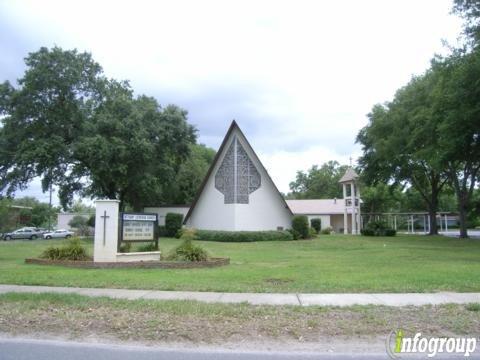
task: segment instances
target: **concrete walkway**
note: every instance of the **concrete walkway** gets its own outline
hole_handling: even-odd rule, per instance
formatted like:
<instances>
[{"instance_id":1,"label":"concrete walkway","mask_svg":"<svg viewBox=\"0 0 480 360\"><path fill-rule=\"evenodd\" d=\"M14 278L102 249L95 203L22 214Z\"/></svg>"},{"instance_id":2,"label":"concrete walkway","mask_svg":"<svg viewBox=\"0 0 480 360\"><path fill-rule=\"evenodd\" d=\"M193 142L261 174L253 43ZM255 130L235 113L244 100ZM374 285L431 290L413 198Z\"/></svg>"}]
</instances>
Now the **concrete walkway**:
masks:
<instances>
[{"instance_id":1,"label":"concrete walkway","mask_svg":"<svg viewBox=\"0 0 480 360\"><path fill-rule=\"evenodd\" d=\"M173 291L139 290L117 289L88 288L54 287L42 286L0 285L0 294L12 292L23 293L55 293L76 294L93 297L104 296L113 298L133 300L137 299L170 300L193 300L211 303L240 303L245 302L256 305L292 305L309 306L313 305L328 306L375 305L397 306L416 305L431 305L451 303L461 304L472 303L480 303L480 293L458 293L450 292L428 293L400 293L368 294L364 293L358 294L301 294L287 293L283 294L275 293L229 293Z\"/></svg>"}]
</instances>

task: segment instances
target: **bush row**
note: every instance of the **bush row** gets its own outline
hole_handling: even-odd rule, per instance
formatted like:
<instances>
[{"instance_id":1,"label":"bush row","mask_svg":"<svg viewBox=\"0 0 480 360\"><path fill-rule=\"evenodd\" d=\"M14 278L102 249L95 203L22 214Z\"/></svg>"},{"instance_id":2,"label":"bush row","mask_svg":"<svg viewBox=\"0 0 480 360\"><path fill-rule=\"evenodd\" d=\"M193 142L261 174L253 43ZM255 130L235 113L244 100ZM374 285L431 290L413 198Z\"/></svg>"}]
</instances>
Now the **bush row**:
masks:
<instances>
[{"instance_id":1,"label":"bush row","mask_svg":"<svg viewBox=\"0 0 480 360\"><path fill-rule=\"evenodd\" d=\"M288 231L225 231L203 230L197 230L195 234L195 239L198 240L208 241L227 242L245 242L268 241L288 241L294 239L292 234Z\"/></svg>"},{"instance_id":2,"label":"bush row","mask_svg":"<svg viewBox=\"0 0 480 360\"><path fill-rule=\"evenodd\" d=\"M393 229L388 227L388 226L385 222L379 221L371 221L361 230L361 234L364 236L396 236L396 230Z\"/></svg>"}]
</instances>

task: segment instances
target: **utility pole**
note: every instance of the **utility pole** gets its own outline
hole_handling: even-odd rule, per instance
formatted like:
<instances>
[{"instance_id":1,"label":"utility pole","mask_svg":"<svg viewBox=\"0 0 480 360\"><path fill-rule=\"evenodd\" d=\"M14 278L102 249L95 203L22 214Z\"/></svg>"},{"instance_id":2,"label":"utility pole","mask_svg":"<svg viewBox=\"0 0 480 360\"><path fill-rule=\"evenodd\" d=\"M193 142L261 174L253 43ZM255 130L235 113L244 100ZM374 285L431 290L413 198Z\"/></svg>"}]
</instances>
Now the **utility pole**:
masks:
<instances>
[{"instance_id":1,"label":"utility pole","mask_svg":"<svg viewBox=\"0 0 480 360\"><path fill-rule=\"evenodd\" d=\"M48 222L48 230L50 231L52 230L51 225L51 221L52 203L52 184L50 184L49 195L49 205Z\"/></svg>"}]
</instances>

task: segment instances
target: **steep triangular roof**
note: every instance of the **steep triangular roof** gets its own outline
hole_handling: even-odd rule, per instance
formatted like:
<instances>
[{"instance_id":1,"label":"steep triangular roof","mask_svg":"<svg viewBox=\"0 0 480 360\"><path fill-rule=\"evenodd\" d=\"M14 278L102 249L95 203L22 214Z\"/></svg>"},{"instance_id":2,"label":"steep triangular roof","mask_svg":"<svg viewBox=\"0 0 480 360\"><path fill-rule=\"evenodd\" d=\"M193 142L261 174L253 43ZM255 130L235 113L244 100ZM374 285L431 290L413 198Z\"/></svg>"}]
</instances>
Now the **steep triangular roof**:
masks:
<instances>
[{"instance_id":1,"label":"steep triangular roof","mask_svg":"<svg viewBox=\"0 0 480 360\"><path fill-rule=\"evenodd\" d=\"M236 130L241 134L252 151L257 160L260 165L275 189L279 196L282 200L286 207L293 216L293 214L283 196L278 189L260 160L246 137L240 128L235 120L233 120L215 156L205 177L202 182L193 202L189 210L184 219L184 225L191 215L206 185L208 180L212 174L213 170L220 159L220 157L233 131Z\"/></svg>"},{"instance_id":2,"label":"steep triangular roof","mask_svg":"<svg viewBox=\"0 0 480 360\"><path fill-rule=\"evenodd\" d=\"M352 167L349 167L346 171L345 173L339 181L339 183L342 183L356 180L359 176L358 175Z\"/></svg>"}]
</instances>

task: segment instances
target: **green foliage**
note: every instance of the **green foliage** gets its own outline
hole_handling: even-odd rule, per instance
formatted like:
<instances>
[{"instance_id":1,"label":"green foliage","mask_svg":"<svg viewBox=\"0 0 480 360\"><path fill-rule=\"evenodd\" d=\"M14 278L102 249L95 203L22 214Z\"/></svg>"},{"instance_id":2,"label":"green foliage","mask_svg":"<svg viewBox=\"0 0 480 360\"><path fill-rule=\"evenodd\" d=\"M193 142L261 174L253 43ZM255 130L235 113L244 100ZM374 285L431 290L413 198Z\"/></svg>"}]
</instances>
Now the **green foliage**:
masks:
<instances>
[{"instance_id":1,"label":"green foliage","mask_svg":"<svg viewBox=\"0 0 480 360\"><path fill-rule=\"evenodd\" d=\"M299 234L299 238L305 239L309 238L309 230L308 217L303 215L295 215L292 219L292 229L298 233Z\"/></svg>"},{"instance_id":2,"label":"green foliage","mask_svg":"<svg viewBox=\"0 0 480 360\"><path fill-rule=\"evenodd\" d=\"M76 229L79 234L83 236L88 235L89 232L88 219L83 216L80 215L76 215L69 221L68 225L73 228Z\"/></svg>"},{"instance_id":3,"label":"green foliage","mask_svg":"<svg viewBox=\"0 0 480 360\"><path fill-rule=\"evenodd\" d=\"M40 257L43 258L53 260L67 260L84 261L89 259L86 248L82 245L79 239L73 238L66 243L60 247L55 247L51 246L44 250Z\"/></svg>"},{"instance_id":4,"label":"green foliage","mask_svg":"<svg viewBox=\"0 0 480 360\"><path fill-rule=\"evenodd\" d=\"M389 228L387 224L385 222L381 221L371 221L361 230L361 234L365 236L395 236L397 232L393 229Z\"/></svg>"},{"instance_id":5,"label":"green foliage","mask_svg":"<svg viewBox=\"0 0 480 360\"><path fill-rule=\"evenodd\" d=\"M477 312L479 312L480 310L480 303L469 303L471 304L467 304L465 307L468 311Z\"/></svg>"},{"instance_id":6,"label":"green foliage","mask_svg":"<svg viewBox=\"0 0 480 360\"><path fill-rule=\"evenodd\" d=\"M168 235L167 236L167 231L165 226L159 225L157 228L158 236L161 237L167 237Z\"/></svg>"},{"instance_id":7,"label":"green foliage","mask_svg":"<svg viewBox=\"0 0 480 360\"><path fill-rule=\"evenodd\" d=\"M315 228L316 233L320 233L321 229L321 219L319 218L313 218L310 220L311 226L314 230Z\"/></svg>"},{"instance_id":8,"label":"green foliage","mask_svg":"<svg viewBox=\"0 0 480 360\"><path fill-rule=\"evenodd\" d=\"M480 42L480 2L473 0L454 0L453 12L463 18L465 22L464 25L464 31L465 35L470 38L471 46L476 47Z\"/></svg>"},{"instance_id":9,"label":"green foliage","mask_svg":"<svg viewBox=\"0 0 480 360\"><path fill-rule=\"evenodd\" d=\"M287 194L287 198L296 199L340 198L343 196L341 187L340 187L338 182L345 172L348 166L344 165L341 165L336 161L330 161L325 163L319 168L315 165L306 173L302 171L297 171L296 180L290 183L290 187L291 193Z\"/></svg>"},{"instance_id":10,"label":"green foliage","mask_svg":"<svg viewBox=\"0 0 480 360\"><path fill-rule=\"evenodd\" d=\"M132 246L130 242L124 242L120 245L119 252L122 253L127 253L131 252L132 248Z\"/></svg>"},{"instance_id":11,"label":"green foliage","mask_svg":"<svg viewBox=\"0 0 480 360\"><path fill-rule=\"evenodd\" d=\"M183 214L173 213L167 213L165 219L165 223L166 235L173 238L182 227L183 223Z\"/></svg>"},{"instance_id":12,"label":"green foliage","mask_svg":"<svg viewBox=\"0 0 480 360\"><path fill-rule=\"evenodd\" d=\"M187 112L173 105L162 108L155 99L145 96L134 97L133 92L128 83L106 79L99 64L94 61L90 54L63 50L56 46L52 49L42 48L25 58L26 70L17 89L7 82L0 86L0 114L4 115L0 121L0 192L10 194L25 187L34 178L41 177L44 192L52 185L58 186L60 199L64 209L72 203L74 194L120 199L122 209L127 203L135 210L141 210L145 205L162 203L170 197L179 167L188 157L196 138L195 129L187 123Z\"/></svg>"},{"instance_id":13,"label":"green foliage","mask_svg":"<svg viewBox=\"0 0 480 360\"><path fill-rule=\"evenodd\" d=\"M88 205L83 202L82 199L78 199L74 201L72 205L69 209L69 212L76 213L94 213L95 211L95 207L93 206Z\"/></svg>"},{"instance_id":14,"label":"green foliage","mask_svg":"<svg viewBox=\"0 0 480 360\"><path fill-rule=\"evenodd\" d=\"M330 227L326 227L328 228L325 228L321 230L321 234L330 235L332 233L333 229Z\"/></svg>"},{"instance_id":15,"label":"green foliage","mask_svg":"<svg viewBox=\"0 0 480 360\"><path fill-rule=\"evenodd\" d=\"M293 229L287 229L287 230L291 235L293 240L297 240L301 238L301 234L297 231Z\"/></svg>"},{"instance_id":16,"label":"green foliage","mask_svg":"<svg viewBox=\"0 0 480 360\"><path fill-rule=\"evenodd\" d=\"M141 252L146 252L157 251L159 250L157 245L153 242L147 244L139 246L136 251Z\"/></svg>"},{"instance_id":17,"label":"green foliage","mask_svg":"<svg viewBox=\"0 0 480 360\"><path fill-rule=\"evenodd\" d=\"M190 154L186 161L181 164L171 190L166 196L166 202L172 204L188 204L192 203L203 180L215 156L216 151L201 144L192 144L190 147Z\"/></svg>"},{"instance_id":18,"label":"green foliage","mask_svg":"<svg viewBox=\"0 0 480 360\"><path fill-rule=\"evenodd\" d=\"M87 221L87 225L92 228L96 227L95 226L95 216L96 215L92 214Z\"/></svg>"},{"instance_id":19,"label":"green foliage","mask_svg":"<svg viewBox=\"0 0 480 360\"><path fill-rule=\"evenodd\" d=\"M168 260L181 261L188 261L193 262L204 261L208 260L208 254L202 247L193 245L191 238L186 238L183 242L172 251L167 258Z\"/></svg>"},{"instance_id":20,"label":"green foliage","mask_svg":"<svg viewBox=\"0 0 480 360\"><path fill-rule=\"evenodd\" d=\"M292 234L288 231L224 231L202 230L197 230L195 234L195 239L200 240L206 241L229 242L248 242L271 241L284 241L293 240Z\"/></svg>"}]
</instances>

